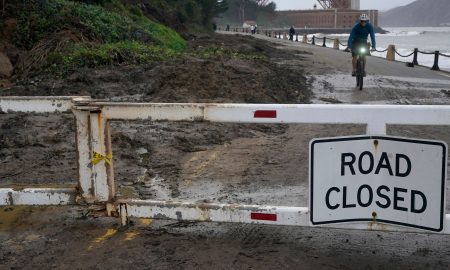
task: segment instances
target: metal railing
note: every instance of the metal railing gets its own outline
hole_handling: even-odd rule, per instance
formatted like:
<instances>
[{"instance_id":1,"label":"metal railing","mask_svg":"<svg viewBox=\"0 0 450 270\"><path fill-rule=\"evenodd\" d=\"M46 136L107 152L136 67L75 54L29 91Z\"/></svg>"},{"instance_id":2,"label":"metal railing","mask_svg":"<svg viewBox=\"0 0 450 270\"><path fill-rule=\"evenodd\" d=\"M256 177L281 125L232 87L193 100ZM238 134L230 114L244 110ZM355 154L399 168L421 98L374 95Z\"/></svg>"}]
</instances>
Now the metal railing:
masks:
<instances>
[{"instance_id":1,"label":"metal railing","mask_svg":"<svg viewBox=\"0 0 450 270\"><path fill-rule=\"evenodd\" d=\"M308 104L289 105L275 104L224 104L138 103L102 102L92 100L88 97L0 97L0 112L6 113L29 112L47 113L73 111L76 121L76 137L79 178L77 187L68 189L44 188L37 189L29 188L18 190L7 188L0 188L0 205L62 205L82 203L105 204L108 215L121 217L122 223L126 224L129 217L168 218L166 219L269 224L280 225L311 226L309 219L309 207L246 205L180 202L130 199L116 199L112 154L110 120L132 120L145 119L155 121L197 121L243 123L265 123L269 124L284 123L349 124L366 124L368 135L385 135L387 124L418 125L450 125L450 106L446 105L342 105ZM341 228L404 231L421 231L420 229L401 227L374 221L348 224L329 224L320 226ZM450 234L450 213L444 216L444 228L441 233Z\"/></svg>"},{"instance_id":2,"label":"metal railing","mask_svg":"<svg viewBox=\"0 0 450 270\"><path fill-rule=\"evenodd\" d=\"M422 51L416 48L409 54L402 54L396 49L394 45L390 45L387 48L379 50L377 49L374 50L379 53L383 53L387 52L386 59L391 61L395 61L395 55L402 58L407 58L413 56L411 64L415 65L419 65L418 58L418 54L429 55L434 55L434 60L433 65L430 69L439 71L439 58L442 57L450 58L450 55L442 53L439 51ZM327 47L326 42L328 40L334 42L333 48L338 50L341 48L338 46L346 46L348 45L338 38L330 38L325 36L319 37L313 35L312 38L308 38L307 35L303 35L302 43L308 43L314 45L319 45L323 47ZM288 35L288 32L261 30L257 29L256 34L264 34L265 36L272 37L279 39L288 39L292 41L299 42L299 34L296 34L292 37ZM242 28L234 27L227 30L223 27L219 27L218 30L221 31L228 31L240 33L250 33L250 30L246 28ZM321 42L316 42L321 39Z\"/></svg>"}]
</instances>

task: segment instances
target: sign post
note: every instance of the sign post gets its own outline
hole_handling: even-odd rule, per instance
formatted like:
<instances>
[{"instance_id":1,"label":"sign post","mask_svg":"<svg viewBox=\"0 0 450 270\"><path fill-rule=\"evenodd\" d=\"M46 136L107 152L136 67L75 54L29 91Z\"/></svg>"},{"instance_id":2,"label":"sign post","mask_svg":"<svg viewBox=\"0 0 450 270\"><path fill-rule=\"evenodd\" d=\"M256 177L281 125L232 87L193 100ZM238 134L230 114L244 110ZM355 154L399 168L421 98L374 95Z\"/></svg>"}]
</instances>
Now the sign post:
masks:
<instances>
[{"instance_id":1,"label":"sign post","mask_svg":"<svg viewBox=\"0 0 450 270\"><path fill-rule=\"evenodd\" d=\"M377 222L409 227L438 232L442 232L444 228L445 206L445 188L447 169L447 146L444 142L384 136L357 136L353 137L344 137L317 139L310 141L310 221L312 225L318 225L338 223L345 223L362 222Z\"/></svg>"}]
</instances>

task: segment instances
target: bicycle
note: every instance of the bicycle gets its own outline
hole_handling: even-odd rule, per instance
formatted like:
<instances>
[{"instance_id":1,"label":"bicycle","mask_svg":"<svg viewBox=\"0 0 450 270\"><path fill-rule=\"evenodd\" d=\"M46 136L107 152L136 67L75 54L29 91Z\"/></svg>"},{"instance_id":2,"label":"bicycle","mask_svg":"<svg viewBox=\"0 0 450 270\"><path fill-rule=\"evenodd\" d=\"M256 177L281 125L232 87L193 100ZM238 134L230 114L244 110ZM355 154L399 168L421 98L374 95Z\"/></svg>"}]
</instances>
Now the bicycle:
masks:
<instances>
[{"instance_id":1,"label":"bicycle","mask_svg":"<svg viewBox=\"0 0 450 270\"><path fill-rule=\"evenodd\" d=\"M356 85L357 89L359 86L359 90L362 90L363 88L365 74L365 70L366 56L366 54L367 56L369 51L368 46L360 46L356 48L355 48L357 57L356 70Z\"/></svg>"}]
</instances>

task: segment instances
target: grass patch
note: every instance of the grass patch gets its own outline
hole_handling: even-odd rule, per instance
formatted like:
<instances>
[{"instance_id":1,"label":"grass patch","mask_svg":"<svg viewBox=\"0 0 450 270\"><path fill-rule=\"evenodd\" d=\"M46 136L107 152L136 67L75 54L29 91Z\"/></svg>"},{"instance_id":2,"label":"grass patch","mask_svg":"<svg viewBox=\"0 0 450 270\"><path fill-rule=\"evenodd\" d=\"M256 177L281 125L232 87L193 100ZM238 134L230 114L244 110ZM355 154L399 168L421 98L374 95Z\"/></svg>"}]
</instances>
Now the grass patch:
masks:
<instances>
[{"instance_id":1,"label":"grass patch","mask_svg":"<svg viewBox=\"0 0 450 270\"><path fill-rule=\"evenodd\" d=\"M236 50L220 47L210 47L206 48L197 50L191 54L197 57L206 59L215 58L231 58L248 60L263 59L267 59L267 57L266 56L254 53L243 53Z\"/></svg>"},{"instance_id":2,"label":"grass patch","mask_svg":"<svg viewBox=\"0 0 450 270\"><path fill-rule=\"evenodd\" d=\"M27 1L19 1L15 6L9 4L6 17L17 18L17 30L13 41L18 48L31 51L28 63L23 63L23 67L31 67L17 72L26 77L28 73L37 75L43 71L65 76L78 68L85 67L95 68L101 66L116 65L141 64L162 61L182 53L187 47L186 42L177 32L146 17L137 6L124 6L120 0L107 1L104 5L89 4L77 1L59 0L31 0ZM76 36L77 44L63 43L58 43L58 38L65 38L57 34L67 32ZM90 2L104 2L95 0ZM36 49L35 44L40 44ZM55 40L55 42L45 42ZM40 57L45 54L45 58Z\"/></svg>"},{"instance_id":3,"label":"grass patch","mask_svg":"<svg viewBox=\"0 0 450 270\"><path fill-rule=\"evenodd\" d=\"M184 50L186 46L186 42L173 30L160 24L156 23L139 13L130 11L122 6L114 12L107 10L102 6L64 0L32 0L25 4L18 4L16 10L11 11L18 20L18 30L15 38L15 42L18 47L24 48L29 50L36 42L50 34L65 28L71 28L79 30L90 40L98 40L104 43L114 43L127 40L134 40L166 47L178 51Z\"/></svg>"},{"instance_id":4,"label":"grass patch","mask_svg":"<svg viewBox=\"0 0 450 270\"><path fill-rule=\"evenodd\" d=\"M160 62L180 55L180 52L175 50L158 46L143 44L137 41L121 41L121 42L98 45L93 45L79 44L73 46L63 53L53 54L48 58L47 71L53 74L64 76L79 68L85 67L94 68L101 66L140 64L148 64L156 62Z\"/></svg>"}]
</instances>

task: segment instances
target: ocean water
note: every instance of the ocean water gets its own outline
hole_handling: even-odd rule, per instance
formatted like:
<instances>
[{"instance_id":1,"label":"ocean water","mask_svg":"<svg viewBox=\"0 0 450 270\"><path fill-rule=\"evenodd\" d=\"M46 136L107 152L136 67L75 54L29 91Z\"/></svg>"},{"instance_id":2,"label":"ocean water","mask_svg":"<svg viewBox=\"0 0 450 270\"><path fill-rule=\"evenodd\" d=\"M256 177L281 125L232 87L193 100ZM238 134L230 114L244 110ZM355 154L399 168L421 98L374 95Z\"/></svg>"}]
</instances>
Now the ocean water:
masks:
<instances>
[{"instance_id":1,"label":"ocean water","mask_svg":"<svg viewBox=\"0 0 450 270\"><path fill-rule=\"evenodd\" d=\"M450 56L450 27L410 27L405 27L401 28L383 28L390 33L384 34L376 34L377 45L377 49L381 51L387 48L390 44L395 45L398 52L403 55L407 55L413 52L414 48L418 48L420 51L429 52L439 51L442 53ZM434 54L430 55L418 54L418 63L423 66L432 67L434 62ZM450 71L450 57L439 56L439 66L442 70L446 70ZM327 35L327 37L336 37L346 44L349 34L337 34L335 35ZM406 62L412 62L413 56L405 58L396 55L396 60ZM386 53L373 52L373 56L386 57ZM331 40L326 46L332 46ZM323 36L319 32L318 36ZM340 47L344 49L345 45ZM312 34L308 37L311 38Z\"/></svg>"}]
</instances>

